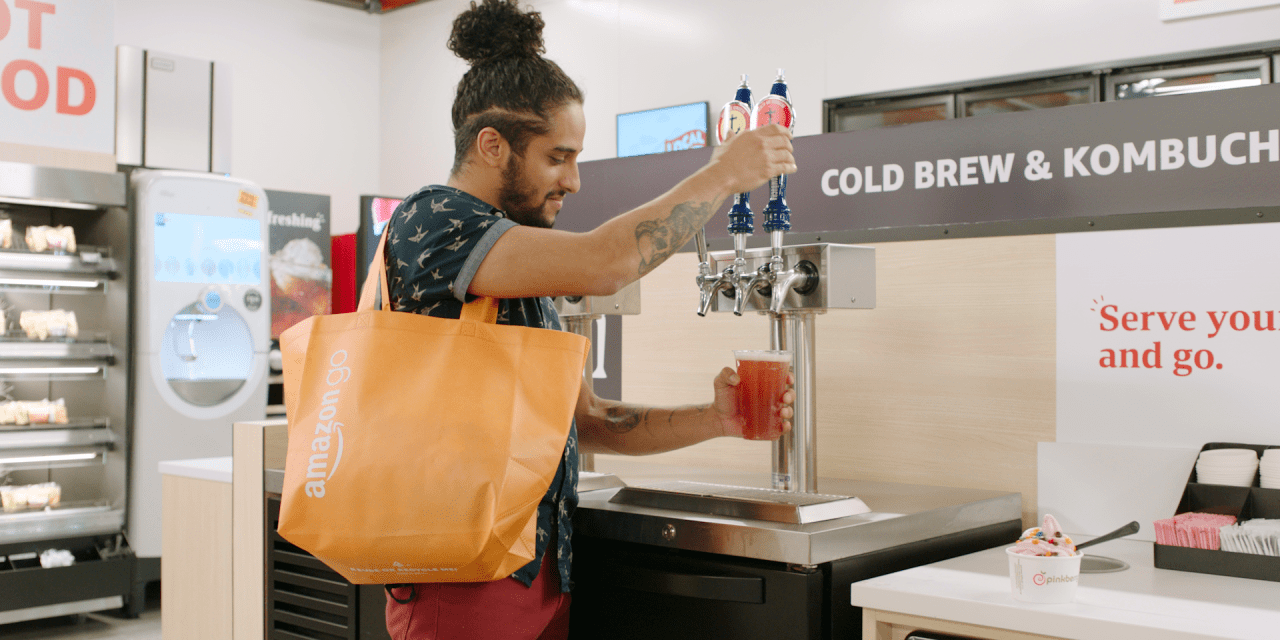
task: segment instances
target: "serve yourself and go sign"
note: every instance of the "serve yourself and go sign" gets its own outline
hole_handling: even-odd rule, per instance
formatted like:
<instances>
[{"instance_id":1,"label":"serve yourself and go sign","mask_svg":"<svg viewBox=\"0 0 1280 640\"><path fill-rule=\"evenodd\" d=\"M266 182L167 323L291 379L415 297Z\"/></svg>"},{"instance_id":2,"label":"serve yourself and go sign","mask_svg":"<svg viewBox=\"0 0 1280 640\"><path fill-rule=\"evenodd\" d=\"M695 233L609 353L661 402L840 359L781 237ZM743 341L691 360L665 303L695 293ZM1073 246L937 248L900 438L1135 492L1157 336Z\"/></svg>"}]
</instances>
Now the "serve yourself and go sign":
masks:
<instances>
[{"instance_id":1,"label":"serve yourself and go sign","mask_svg":"<svg viewBox=\"0 0 1280 640\"><path fill-rule=\"evenodd\" d=\"M0 142L110 154L114 153L115 66L113 20L113 3L96 0L0 0Z\"/></svg>"}]
</instances>

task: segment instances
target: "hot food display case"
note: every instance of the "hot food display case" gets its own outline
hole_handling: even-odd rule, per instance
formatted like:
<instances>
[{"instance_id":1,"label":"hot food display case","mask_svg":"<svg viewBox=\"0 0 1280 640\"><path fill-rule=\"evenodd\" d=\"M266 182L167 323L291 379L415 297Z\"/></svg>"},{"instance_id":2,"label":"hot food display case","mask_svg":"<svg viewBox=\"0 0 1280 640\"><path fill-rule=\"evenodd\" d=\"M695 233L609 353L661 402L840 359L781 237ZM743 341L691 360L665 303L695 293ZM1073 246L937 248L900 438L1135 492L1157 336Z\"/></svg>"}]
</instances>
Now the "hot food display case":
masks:
<instances>
[{"instance_id":1,"label":"hot food display case","mask_svg":"<svg viewBox=\"0 0 1280 640\"><path fill-rule=\"evenodd\" d=\"M143 603L132 594L134 555L125 537L129 443L128 414L130 287L130 228L124 175L48 168L0 161L0 499L0 593L0 623L126 607L135 615Z\"/></svg>"}]
</instances>

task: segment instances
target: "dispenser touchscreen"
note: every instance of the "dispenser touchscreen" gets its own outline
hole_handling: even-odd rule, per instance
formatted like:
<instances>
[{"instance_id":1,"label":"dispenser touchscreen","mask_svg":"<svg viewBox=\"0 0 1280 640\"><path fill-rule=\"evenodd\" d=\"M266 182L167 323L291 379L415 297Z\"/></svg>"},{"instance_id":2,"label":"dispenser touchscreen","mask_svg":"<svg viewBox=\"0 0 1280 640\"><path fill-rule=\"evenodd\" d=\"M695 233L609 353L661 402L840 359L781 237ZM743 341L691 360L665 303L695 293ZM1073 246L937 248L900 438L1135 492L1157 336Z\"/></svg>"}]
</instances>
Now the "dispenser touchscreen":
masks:
<instances>
[{"instance_id":1,"label":"dispenser touchscreen","mask_svg":"<svg viewBox=\"0 0 1280 640\"><path fill-rule=\"evenodd\" d=\"M260 220L191 214L159 213L155 217L155 248L154 276L157 281L172 282L261 285L261 255L263 239Z\"/></svg>"}]
</instances>

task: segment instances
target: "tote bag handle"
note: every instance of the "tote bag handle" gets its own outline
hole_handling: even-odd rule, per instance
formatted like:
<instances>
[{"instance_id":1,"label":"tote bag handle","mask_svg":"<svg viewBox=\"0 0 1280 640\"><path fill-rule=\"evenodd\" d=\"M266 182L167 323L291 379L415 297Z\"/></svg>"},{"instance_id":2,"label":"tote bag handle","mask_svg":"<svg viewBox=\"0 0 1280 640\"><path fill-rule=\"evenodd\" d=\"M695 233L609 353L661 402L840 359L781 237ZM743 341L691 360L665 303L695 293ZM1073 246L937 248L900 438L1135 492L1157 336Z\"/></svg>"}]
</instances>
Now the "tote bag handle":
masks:
<instances>
[{"instance_id":1,"label":"tote bag handle","mask_svg":"<svg viewBox=\"0 0 1280 640\"><path fill-rule=\"evenodd\" d=\"M365 282L363 283L361 296L357 311L372 310L391 310L389 305L384 308L384 303L390 299L385 263L385 251L390 225L388 224L380 239ZM495 324L498 312L498 300L491 297L480 297L464 305L459 319L467 321Z\"/></svg>"}]
</instances>

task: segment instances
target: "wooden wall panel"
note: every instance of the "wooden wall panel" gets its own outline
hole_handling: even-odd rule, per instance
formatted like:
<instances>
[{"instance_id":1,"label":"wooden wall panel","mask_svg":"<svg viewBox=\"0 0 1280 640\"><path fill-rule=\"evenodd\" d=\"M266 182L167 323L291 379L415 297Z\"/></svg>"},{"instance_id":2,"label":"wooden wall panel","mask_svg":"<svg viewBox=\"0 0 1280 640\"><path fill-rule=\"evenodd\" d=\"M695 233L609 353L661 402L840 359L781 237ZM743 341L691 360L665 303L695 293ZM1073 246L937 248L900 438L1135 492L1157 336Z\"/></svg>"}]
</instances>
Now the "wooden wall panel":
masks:
<instances>
[{"instance_id":1,"label":"wooden wall panel","mask_svg":"<svg viewBox=\"0 0 1280 640\"><path fill-rule=\"evenodd\" d=\"M5 142L0 142L0 161L15 162L50 167L110 173L116 172L117 168L115 155L107 154L36 146Z\"/></svg>"},{"instance_id":2,"label":"wooden wall panel","mask_svg":"<svg viewBox=\"0 0 1280 640\"><path fill-rule=\"evenodd\" d=\"M1023 494L1024 522L1031 523L1036 517L1036 443L1055 438L1055 267L1053 235L877 244L877 309L835 311L817 318L819 476L1017 491ZM696 256L679 253L642 282L642 314L623 320L623 398L630 402L670 405L709 401L713 376L724 366L732 366L731 349L768 347L768 322L760 315L736 317L726 313L696 317ZM653 462L768 472L769 445L721 439L649 458ZM598 469L607 470L609 456L598 456Z\"/></svg>"}]
</instances>

